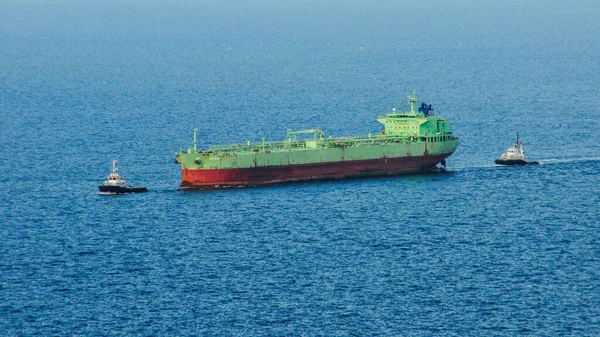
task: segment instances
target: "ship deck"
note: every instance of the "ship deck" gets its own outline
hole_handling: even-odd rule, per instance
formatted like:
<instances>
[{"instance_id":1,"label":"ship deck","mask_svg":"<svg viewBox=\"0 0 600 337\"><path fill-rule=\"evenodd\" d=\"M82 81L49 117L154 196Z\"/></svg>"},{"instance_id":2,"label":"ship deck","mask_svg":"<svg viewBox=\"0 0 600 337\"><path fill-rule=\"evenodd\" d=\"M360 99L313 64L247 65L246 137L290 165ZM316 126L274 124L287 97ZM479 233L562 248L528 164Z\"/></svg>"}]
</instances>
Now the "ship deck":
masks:
<instances>
[{"instance_id":1,"label":"ship deck","mask_svg":"<svg viewBox=\"0 0 600 337\"><path fill-rule=\"evenodd\" d=\"M262 142L245 144L234 144L218 146L211 146L206 150L204 150L198 152L206 155L215 154L243 153L248 152L268 152L289 151L309 149L319 149L364 146L378 146L387 144L398 143L410 144L411 143L420 143L430 141L439 141L439 142L456 139L451 134L439 135L432 137L424 137L390 136L377 134L367 137L345 137L318 139L292 140Z\"/></svg>"}]
</instances>

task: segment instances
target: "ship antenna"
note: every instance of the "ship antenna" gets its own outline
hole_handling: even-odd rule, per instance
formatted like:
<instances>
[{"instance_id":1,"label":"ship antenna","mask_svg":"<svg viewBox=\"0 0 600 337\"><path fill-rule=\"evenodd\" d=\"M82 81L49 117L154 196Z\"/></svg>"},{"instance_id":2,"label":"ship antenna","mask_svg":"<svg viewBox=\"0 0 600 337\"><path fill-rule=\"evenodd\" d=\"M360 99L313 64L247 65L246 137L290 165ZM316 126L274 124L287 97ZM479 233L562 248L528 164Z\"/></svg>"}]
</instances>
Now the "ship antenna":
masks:
<instances>
[{"instance_id":1,"label":"ship antenna","mask_svg":"<svg viewBox=\"0 0 600 337\"><path fill-rule=\"evenodd\" d=\"M118 170L116 165L117 161L115 160L113 160L112 163L112 168L113 174L117 174L117 170Z\"/></svg>"},{"instance_id":2,"label":"ship antenna","mask_svg":"<svg viewBox=\"0 0 600 337\"><path fill-rule=\"evenodd\" d=\"M194 128L193 131L193 135L194 139L193 137L194 153L198 152L197 151L197 136L196 138L197 132L197 128Z\"/></svg>"}]
</instances>

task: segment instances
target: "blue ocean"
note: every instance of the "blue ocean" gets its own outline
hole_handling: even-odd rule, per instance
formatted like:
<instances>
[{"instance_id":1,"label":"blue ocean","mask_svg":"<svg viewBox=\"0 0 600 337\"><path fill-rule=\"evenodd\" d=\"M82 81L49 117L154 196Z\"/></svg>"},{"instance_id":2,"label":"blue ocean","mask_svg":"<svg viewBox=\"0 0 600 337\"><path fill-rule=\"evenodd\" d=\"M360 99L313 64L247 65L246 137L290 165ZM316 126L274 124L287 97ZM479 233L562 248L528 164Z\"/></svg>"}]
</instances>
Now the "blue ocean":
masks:
<instances>
[{"instance_id":1,"label":"blue ocean","mask_svg":"<svg viewBox=\"0 0 600 337\"><path fill-rule=\"evenodd\" d=\"M0 336L599 336L600 330L600 4L596 1L416 1L397 0L365 1L185 0L0 1ZM449 121L461 144L448 161L448 171L439 173L194 192L180 191L181 166L174 164L175 152L192 146L194 128L198 128L198 146L285 139L286 129L322 128L328 136L362 136L382 130L376 118L394 109L406 109L406 97L413 91ZM148 193L113 196L99 195L98 186L110 172L112 159L118 161L120 172L131 184L148 186ZM529 159L541 161L539 166L499 167L493 161L514 142L518 131Z\"/></svg>"}]
</instances>

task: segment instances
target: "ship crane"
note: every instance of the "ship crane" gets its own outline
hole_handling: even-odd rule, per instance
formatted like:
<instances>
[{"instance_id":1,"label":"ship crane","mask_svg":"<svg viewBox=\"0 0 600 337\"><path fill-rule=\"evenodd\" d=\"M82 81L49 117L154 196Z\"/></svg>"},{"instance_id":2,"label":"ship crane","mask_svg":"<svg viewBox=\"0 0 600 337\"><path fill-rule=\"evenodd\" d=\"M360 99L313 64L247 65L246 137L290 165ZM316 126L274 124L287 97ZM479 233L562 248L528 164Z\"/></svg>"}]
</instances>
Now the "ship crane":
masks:
<instances>
[{"instance_id":1,"label":"ship crane","mask_svg":"<svg viewBox=\"0 0 600 337\"><path fill-rule=\"evenodd\" d=\"M317 128L314 128L310 129L295 131L290 130L292 129L287 129L287 133L286 140L288 142L292 141L292 135L293 137L293 141L297 141L297 135L300 134L313 134L313 138L319 138L323 139L325 137L324 133L321 129Z\"/></svg>"}]
</instances>

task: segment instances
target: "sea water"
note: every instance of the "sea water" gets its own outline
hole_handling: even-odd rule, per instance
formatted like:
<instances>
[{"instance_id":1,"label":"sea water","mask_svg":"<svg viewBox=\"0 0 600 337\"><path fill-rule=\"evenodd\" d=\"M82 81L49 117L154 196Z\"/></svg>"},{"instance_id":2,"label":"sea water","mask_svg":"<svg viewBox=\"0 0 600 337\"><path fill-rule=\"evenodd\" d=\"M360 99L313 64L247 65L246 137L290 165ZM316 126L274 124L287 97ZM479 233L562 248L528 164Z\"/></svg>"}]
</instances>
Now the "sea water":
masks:
<instances>
[{"instance_id":1,"label":"sea water","mask_svg":"<svg viewBox=\"0 0 600 337\"><path fill-rule=\"evenodd\" d=\"M174 3L155 1L2 1L0 10L0 336L107 335L146 336L186 335L221 336L576 335L600 335L600 124L598 116L600 109L600 8L595 1L566 2L392 1L367 2L185 1ZM192 146L192 128L198 128L198 146L284 139L287 129L323 128L327 136L362 136L382 130L375 118L394 109L406 109L406 98L413 90L451 123L460 144L445 173L196 192L180 191L181 167L173 164L175 152ZM148 186L148 193L113 196L99 195L97 187L109 174L113 158L130 184ZM543 165L524 167L497 167L492 163L514 140L518 131L528 157Z\"/></svg>"}]
</instances>

